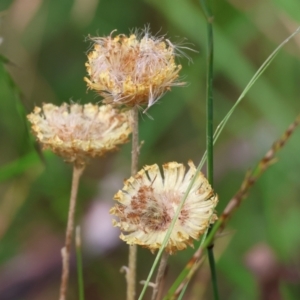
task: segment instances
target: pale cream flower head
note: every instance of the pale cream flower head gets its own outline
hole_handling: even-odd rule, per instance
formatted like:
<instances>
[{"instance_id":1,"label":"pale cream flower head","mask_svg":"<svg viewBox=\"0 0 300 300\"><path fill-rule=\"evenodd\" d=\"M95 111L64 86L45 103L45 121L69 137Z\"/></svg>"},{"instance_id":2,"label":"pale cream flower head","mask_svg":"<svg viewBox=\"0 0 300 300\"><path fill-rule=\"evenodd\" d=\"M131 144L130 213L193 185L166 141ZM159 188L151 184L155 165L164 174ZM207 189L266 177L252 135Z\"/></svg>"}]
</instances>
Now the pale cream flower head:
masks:
<instances>
[{"instance_id":1,"label":"pale cream flower head","mask_svg":"<svg viewBox=\"0 0 300 300\"><path fill-rule=\"evenodd\" d=\"M94 45L93 49L88 55L88 60L86 66L89 77L84 78L89 88L95 90L104 98L104 102L120 105L126 105L130 107L147 105L149 107L162 97L166 91L170 90L172 86L178 86L185 85L177 78L182 65L177 65L175 61L175 56L182 51L177 51L178 48L163 36L157 37L151 35L147 26L143 31L137 31L129 36L122 34L112 37L113 31L110 36L104 37L96 37L92 38Z\"/></svg>"},{"instance_id":2,"label":"pale cream flower head","mask_svg":"<svg viewBox=\"0 0 300 300\"><path fill-rule=\"evenodd\" d=\"M70 105L65 103L60 106L56 106L52 104L43 104L42 107L35 107L33 112L27 116L32 125L32 130L38 141L42 144L45 149L49 148L56 154L63 157L66 161L81 165L86 164L89 158L103 155L107 152L117 149L117 145L122 144L128 141L128 136L131 132L130 119L129 111L121 113L110 105L105 105L101 106L89 104L84 105L72 104Z\"/></svg>"},{"instance_id":3,"label":"pale cream flower head","mask_svg":"<svg viewBox=\"0 0 300 300\"><path fill-rule=\"evenodd\" d=\"M146 166L133 177L129 178L125 183L124 187L113 198L119 202L109 212L118 217L119 220L113 220L114 226L119 227L123 233L121 233L120 238L130 244L137 244L150 249L152 252L160 248L184 194L189 184L196 172L196 169L193 163L189 161L189 170L185 175L185 166L176 162L171 162L163 165L163 177L157 165ZM205 231L210 224L214 222L218 217L213 213L218 200L207 180L202 173L199 173L189 194L181 210L165 249L169 253L173 253L179 250L185 249L188 245L193 246L193 239L198 239Z\"/></svg>"}]
</instances>

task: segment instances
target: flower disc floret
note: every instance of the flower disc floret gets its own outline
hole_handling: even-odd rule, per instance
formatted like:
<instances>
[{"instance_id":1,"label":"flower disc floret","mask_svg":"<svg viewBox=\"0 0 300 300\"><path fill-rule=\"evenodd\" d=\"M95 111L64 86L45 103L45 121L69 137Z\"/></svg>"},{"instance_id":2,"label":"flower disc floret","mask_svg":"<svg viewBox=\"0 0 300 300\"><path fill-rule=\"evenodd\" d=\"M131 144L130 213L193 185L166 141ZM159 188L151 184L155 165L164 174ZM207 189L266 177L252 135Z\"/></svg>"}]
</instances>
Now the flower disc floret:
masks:
<instances>
[{"instance_id":1,"label":"flower disc floret","mask_svg":"<svg viewBox=\"0 0 300 300\"><path fill-rule=\"evenodd\" d=\"M173 86L184 85L178 79L178 74L182 66L175 63L176 50L176 46L163 37L156 37L151 35L147 29L128 36L122 34L115 36L99 37L91 38L94 43L93 49L88 55L88 61L86 64L88 75L85 79L89 88L98 92L104 99L104 103L109 103L128 106L143 105L151 106L167 91Z\"/></svg>"},{"instance_id":2,"label":"flower disc floret","mask_svg":"<svg viewBox=\"0 0 300 300\"><path fill-rule=\"evenodd\" d=\"M91 157L102 156L107 152L117 149L117 145L123 144L128 141L128 136L131 132L130 119L129 111L121 113L110 105L105 105L101 106L89 104L84 105L63 103L60 107L52 104L43 104L42 107L35 107L33 112L26 117L31 123L33 133L45 149L49 148L56 154L63 157L66 161L78 164L85 164Z\"/></svg>"},{"instance_id":3,"label":"flower disc floret","mask_svg":"<svg viewBox=\"0 0 300 300\"><path fill-rule=\"evenodd\" d=\"M125 183L124 187L113 198L119 202L110 211L111 214L117 216L118 220L113 220L114 226L119 227L122 231L120 238L130 244L137 244L150 249L152 252L160 248L177 210L190 182L196 173L196 169L193 163L189 161L189 170L185 175L185 166L176 162L171 162L163 165L163 177L157 164L146 166L133 177L129 178ZM180 212L165 249L169 253L173 253L179 250L185 249L188 245L193 246L193 240L198 239L205 231L210 224L214 222L218 217L213 213L218 200L207 180L202 173L199 173L187 198Z\"/></svg>"}]
</instances>

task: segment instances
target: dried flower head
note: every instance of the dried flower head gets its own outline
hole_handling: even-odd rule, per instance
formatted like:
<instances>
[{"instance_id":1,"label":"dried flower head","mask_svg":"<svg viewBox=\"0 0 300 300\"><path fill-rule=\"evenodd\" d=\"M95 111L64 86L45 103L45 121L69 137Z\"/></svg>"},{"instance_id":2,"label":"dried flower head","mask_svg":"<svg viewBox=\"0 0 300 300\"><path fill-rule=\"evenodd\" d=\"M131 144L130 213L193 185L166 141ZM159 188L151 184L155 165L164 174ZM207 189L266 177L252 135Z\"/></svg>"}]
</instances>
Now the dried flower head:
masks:
<instances>
[{"instance_id":1,"label":"dried flower head","mask_svg":"<svg viewBox=\"0 0 300 300\"><path fill-rule=\"evenodd\" d=\"M122 34L112 37L113 31L110 36L92 38L94 45L93 49L88 55L88 61L86 65L89 78L84 78L89 88L95 90L104 98L104 102L114 104L132 106L145 104L149 107L155 103L166 91L170 90L172 86L179 86L185 84L178 80L178 74L182 66L175 63L175 56L180 52L176 46L162 36L158 37L152 36L149 32L149 27L144 30L135 32L129 36Z\"/></svg>"},{"instance_id":2,"label":"dried flower head","mask_svg":"<svg viewBox=\"0 0 300 300\"><path fill-rule=\"evenodd\" d=\"M163 165L164 178L157 165L146 166L133 177L125 181L125 186L113 198L119 202L109 212L118 217L119 221L113 220L114 226L118 227L125 233L121 233L120 238L130 244L137 244L150 249L152 251L160 248L184 194L191 180L196 173L196 169L193 163L189 161L189 170L185 175L185 165L174 162L171 162ZM179 250L185 249L188 245L193 246L193 239L198 239L205 231L211 222L212 224L217 218L214 213L214 209L218 201L218 197L214 193L208 182L202 173L199 173L191 190L181 210L165 249L169 253L173 253Z\"/></svg>"},{"instance_id":3,"label":"dried flower head","mask_svg":"<svg viewBox=\"0 0 300 300\"><path fill-rule=\"evenodd\" d=\"M44 148L49 148L56 154L63 157L66 161L78 164L85 164L90 157L101 156L107 152L117 149L117 145L127 142L128 136L131 132L129 112L121 113L109 105L105 105L101 106L89 104L84 105L74 104L69 105L65 103L60 106L56 106L52 104L43 104L42 107L35 107L33 112L27 116L32 125L32 130L38 141L42 144Z\"/></svg>"}]
</instances>

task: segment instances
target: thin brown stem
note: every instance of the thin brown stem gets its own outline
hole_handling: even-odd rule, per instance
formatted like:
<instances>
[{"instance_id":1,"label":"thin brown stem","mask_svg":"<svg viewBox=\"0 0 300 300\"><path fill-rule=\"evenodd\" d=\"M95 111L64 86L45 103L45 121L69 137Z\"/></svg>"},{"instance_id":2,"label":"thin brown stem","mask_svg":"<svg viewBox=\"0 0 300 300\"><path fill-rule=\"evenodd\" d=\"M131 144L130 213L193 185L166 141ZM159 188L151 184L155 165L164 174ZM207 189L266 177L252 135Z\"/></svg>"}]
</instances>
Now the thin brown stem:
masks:
<instances>
[{"instance_id":1,"label":"thin brown stem","mask_svg":"<svg viewBox=\"0 0 300 300\"><path fill-rule=\"evenodd\" d=\"M137 249L137 245L129 245L129 259L128 268L126 276L127 284L127 300L134 300L136 292L136 271ZM138 107L136 106L132 108L132 141L131 172L132 177L137 173L138 169L139 146L138 120Z\"/></svg>"},{"instance_id":2,"label":"thin brown stem","mask_svg":"<svg viewBox=\"0 0 300 300\"><path fill-rule=\"evenodd\" d=\"M270 166L277 161L276 156L277 152L283 148L290 137L295 130L300 124L300 113L293 122L279 139L275 141L271 148L259 162L256 168L252 171L248 171L240 188L234 196L229 202L225 208L220 218L222 224L219 231L222 231L226 225L227 222L232 215L235 210L239 207L242 202L247 196L250 189L256 182L260 177L268 168Z\"/></svg>"},{"instance_id":3,"label":"thin brown stem","mask_svg":"<svg viewBox=\"0 0 300 300\"><path fill-rule=\"evenodd\" d=\"M131 118L132 126L132 153L131 160L132 158L131 167L131 175L135 175L138 171L138 167L139 149L139 127L138 129L139 122L138 117L139 119L138 112L138 107L134 106L136 107L132 108L132 120Z\"/></svg>"},{"instance_id":4,"label":"thin brown stem","mask_svg":"<svg viewBox=\"0 0 300 300\"><path fill-rule=\"evenodd\" d=\"M167 252L163 252L158 270L155 284L154 286L151 300L157 300L161 298L162 291L163 287L163 284L164 280L163 280L167 264L167 262L169 255Z\"/></svg>"},{"instance_id":5,"label":"thin brown stem","mask_svg":"<svg viewBox=\"0 0 300 300\"><path fill-rule=\"evenodd\" d=\"M189 271L184 279L175 292L172 298L173 299L177 299L184 288L186 284L188 284L194 274L197 270L200 265L202 264L203 260L203 248L199 248L194 254L187 264L187 268Z\"/></svg>"},{"instance_id":6,"label":"thin brown stem","mask_svg":"<svg viewBox=\"0 0 300 300\"><path fill-rule=\"evenodd\" d=\"M66 297L68 285L69 271L70 257L70 253L72 240L74 229L74 220L77 194L78 190L79 182L81 175L84 169L84 166L76 166L74 163L73 172L72 183L70 201L68 216L67 229L66 228L65 246L61 249L62 255L62 262L63 264L62 269L62 273L60 291L59 300L66 300Z\"/></svg>"}]
</instances>

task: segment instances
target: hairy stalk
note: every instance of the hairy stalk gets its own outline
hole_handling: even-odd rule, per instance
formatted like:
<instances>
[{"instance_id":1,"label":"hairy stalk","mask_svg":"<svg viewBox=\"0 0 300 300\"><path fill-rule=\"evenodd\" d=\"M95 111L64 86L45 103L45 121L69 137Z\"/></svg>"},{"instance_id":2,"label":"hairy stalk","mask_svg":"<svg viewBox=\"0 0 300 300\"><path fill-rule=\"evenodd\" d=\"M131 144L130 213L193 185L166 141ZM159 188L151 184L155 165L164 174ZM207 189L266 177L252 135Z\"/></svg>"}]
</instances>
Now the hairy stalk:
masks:
<instances>
[{"instance_id":1,"label":"hairy stalk","mask_svg":"<svg viewBox=\"0 0 300 300\"><path fill-rule=\"evenodd\" d=\"M70 258L70 254L72 239L74 228L74 218L75 214L76 202L77 195L79 183L80 178L84 169L84 166L78 166L74 163L73 172L72 183L70 201L67 226L66 232L65 245L61 250L62 254L63 265L62 272L60 291L59 300L66 300L67 289L68 285L69 271Z\"/></svg>"},{"instance_id":2,"label":"hairy stalk","mask_svg":"<svg viewBox=\"0 0 300 300\"><path fill-rule=\"evenodd\" d=\"M158 270L156 279L155 284L154 286L151 300L159 300L161 297L163 287L164 277L165 271L167 266L167 262L169 255L166 251L162 255L160 263Z\"/></svg>"},{"instance_id":3,"label":"hairy stalk","mask_svg":"<svg viewBox=\"0 0 300 300\"><path fill-rule=\"evenodd\" d=\"M207 80L206 111L207 118L206 121L207 122L206 129L206 138L207 160L207 177L210 184L213 189L214 181L214 175L213 147L214 143L213 134L214 136L213 127L213 61L214 51L213 28L212 24L214 18L212 14L211 10L208 4L208 0L200 0L200 3L207 21ZM217 300L219 299L219 294L218 290L216 270L213 249L213 243L207 248L208 252L209 264L211 272L212 283L213 289L214 299Z\"/></svg>"},{"instance_id":4,"label":"hairy stalk","mask_svg":"<svg viewBox=\"0 0 300 300\"><path fill-rule=\"evenodd\" d=\"M76 250L77 268L78 278L79 296L79 300L84 300L84 284L83 277L82 258L82 250L81 252L82 246L81 239L80 226L77 226L76 229L75 237L76 245Z\"/></svg>"},{"instance_id":5,"label":"hairy stalk","mask_svg":"<svg viewBox=\"0 0 300 300\"><path fill-rule=\"evenodd\" d=\"M136 292L136 271L137 249L137 245L129 245L129 259L128 268L126 276L127 284L127 300L134 300ZM138 107L136 106L132 108L132 145L131 168L131 175L134 176L138 171L139 144L138 121Z\"/></svg>"},{"instance_id":6,"label":"hairy stalk","mask_svg":"<svg viewBox=\"0 0 300 300\"><path fill-rule=\"evenodd\" d=\"M276 140L271 148L259 162L256 168L252 172L251 170L247 172L239 190L237 192L228 203L218 220L214 225L208 236L200 246L186 265L164 298L166 300L177 299L180 294L194 274L200 265L200 260L203 254L203 249L209 247L217 233L222 231L226 225L229 219L239 206L241 204L242 200L246 198L250 189L260 177L267 169L271 165L276 161L275 154L282 149L292 134L300 123L300 115L298 115L294 122L290 124L288 128L280 138Z\"/></svg>"}]
</instances>

